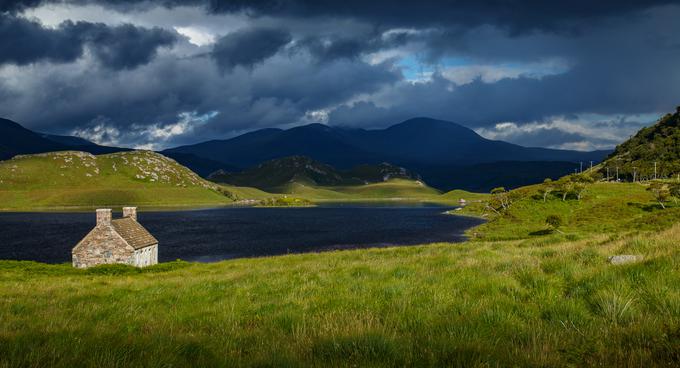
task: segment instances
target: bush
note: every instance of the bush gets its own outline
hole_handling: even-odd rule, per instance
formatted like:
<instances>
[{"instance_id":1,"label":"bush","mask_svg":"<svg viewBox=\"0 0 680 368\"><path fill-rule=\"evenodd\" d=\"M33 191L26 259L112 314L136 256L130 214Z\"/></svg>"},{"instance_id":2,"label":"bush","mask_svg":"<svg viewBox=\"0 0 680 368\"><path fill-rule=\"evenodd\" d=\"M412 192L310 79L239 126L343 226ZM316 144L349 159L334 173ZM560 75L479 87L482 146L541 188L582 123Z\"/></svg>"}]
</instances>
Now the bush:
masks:
<instances>
[{"instance_id":1,"label":"bush","mask_svg":"<svg viewBox=\"0 0 680 368\"><path fill-rule=\"evenodd\" d=\"M548 216L547 217L545 222L548 225L552 228L555 229L559 228L563 223L563 222L562 218L558 215L553 214Z\"/></svg>"}]
</instances>

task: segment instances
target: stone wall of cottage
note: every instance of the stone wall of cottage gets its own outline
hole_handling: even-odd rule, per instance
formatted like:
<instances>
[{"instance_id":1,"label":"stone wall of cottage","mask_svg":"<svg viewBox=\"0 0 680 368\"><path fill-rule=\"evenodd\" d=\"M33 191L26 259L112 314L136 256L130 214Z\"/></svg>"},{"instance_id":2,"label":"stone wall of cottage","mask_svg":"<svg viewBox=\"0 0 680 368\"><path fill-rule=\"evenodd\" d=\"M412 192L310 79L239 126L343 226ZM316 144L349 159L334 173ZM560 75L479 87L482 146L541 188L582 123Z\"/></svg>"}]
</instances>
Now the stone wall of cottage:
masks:
<instances>
[{"instance_id":1,"label":"stone wall of cottage","mask_svg":"<svg viewBox=\"0 0 680 368\"><path fill-rule=\"evenodd\" d=\"M136 250L133 255L133 260L132 265L139 267L143 267L158 264L158 245L151 246Z\"/></svg>"},{"instance_id":2,"label":"stone wall of cottage","mask_svg":"<svg viewBox=\"0 0 680 368\"><path fill-rule=\"evenodd\" d=\"M72 251L73 266L79 268L84 268L102 264L111 264L116 263L133 264L134 260L133 254L136 251L126 243L115 231L112 226L105 226L97 225Z\"/></svg>"}]
</instances>

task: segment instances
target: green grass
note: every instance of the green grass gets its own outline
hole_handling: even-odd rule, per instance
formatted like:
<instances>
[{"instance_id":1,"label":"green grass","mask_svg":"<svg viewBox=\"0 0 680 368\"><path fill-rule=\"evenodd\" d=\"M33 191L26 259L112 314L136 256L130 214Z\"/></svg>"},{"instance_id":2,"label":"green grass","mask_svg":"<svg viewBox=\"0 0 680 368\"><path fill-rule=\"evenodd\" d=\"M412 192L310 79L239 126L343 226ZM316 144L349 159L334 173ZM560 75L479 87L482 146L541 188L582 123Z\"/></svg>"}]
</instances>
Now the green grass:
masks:
<instances>
[{"instance_id":1,"label":"green grass","mask_svg":"<svg viewBox=\"0 0 680 368\"><path fill-rule=\"evenodd\" d=\"M277 190L279 192L299 196L307 199L319 201L355 201L388 200L421 201L432 200L434 201L441 200L441 193L437 190L417 181L402 179L392 179L385 182L350 186L330 186L324 187L316 186L300 183L291 183L284 187Z\"/></svg>"},{"instance_id":2,"label":"green grass","mask_svg":"<svg viewBox=\"0 0 680 368\"><path fill-rule=\"evenodd\" d=\"M132 204L142 207L167 206L198 206L231 204L232 200L218 191L217 185L203 180L188 169L159 154L146 151L134 151L95 156L81 152L61 152L24 156L0 162L0 210L28 210L95 207L95 206ZM245 190L241 188L227 188L236 192L251 194L252 190Z\"/></svg>"},{"instance_id":3,"label":"green grass","mask_svg":"<svg viewBox=\"0 0 680 368\"><path fill-rule=\"evenodd\" d=\"M545 203L538 193L539 185L523 187L513 192L516 197L506 214L499 216L481 206L474 206L461 212L484 216L491 221L469 231L474 238L488 240L501 240L535 238L541 238L548 228L545 222L548 215L559 215L565 224L559 229L572 237L587 237L593 234L618 234L645 231L656 231L668 228L680 218L680 206L671 202L666 210L662 210L646 187L638 183L596 183L588 185L580 202L571 196L567 201L562 201L560 195L550 195Z\"/></svg>"},{"instance_id":4,"label":"green grass","mask_svg":"<svg viewBox=\"0 0 680 368\"><path fill-rule=\"evenodd\" d=\"M680 249L677 245L680 225L658 234L620 237L601 235L569 242L558 236L545 237L543 243L529 245L524 241L478 242L336 252L226 261L212 264L169 263L142 270L118 265L79 271L67 265L46 265L29 262L0 261L0 366L82 366L86 367L247 366L545 366L676 366L680 358ZM644 262L616 267L606 263L607 255L624 253L644 254Z\"/></svg>"},{"instance_id":5,"label":"green grass","mask_svg":"<svg viewBox=\"0 0 680 368\"><path fill-rule=\"evenodd\" d=\"M87 209L100 206L136 205L143 208L194 207L228 205L240 201L270 201L286 197L296 197L301 204L313 201L356 201L387 200L452 202L449 194L442 196L440 192L418 181L399 179L373 184L349 186L321 187L298 182L290 183L273 194L255 188L220 185L202 179L188 169L159 154L146 151L135 151L96 156L80 152L60 152L23 156L7 161L0 161L0 211L28 211L75 209Z\"/></svg>"}]
</instances>

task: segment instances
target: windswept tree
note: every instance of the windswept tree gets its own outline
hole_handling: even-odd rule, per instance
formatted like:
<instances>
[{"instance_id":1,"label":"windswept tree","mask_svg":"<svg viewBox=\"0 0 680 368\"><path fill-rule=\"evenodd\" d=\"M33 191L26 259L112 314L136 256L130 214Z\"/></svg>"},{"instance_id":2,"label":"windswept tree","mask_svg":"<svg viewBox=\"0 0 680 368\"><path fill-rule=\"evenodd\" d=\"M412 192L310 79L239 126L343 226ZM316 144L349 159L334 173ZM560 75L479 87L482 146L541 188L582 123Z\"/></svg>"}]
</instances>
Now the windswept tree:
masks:
<instances>
[{"instance_id":1,"label":"windswept tree","mask_svg":"<svg viewBox=\"0 0 680 368\"><path fill-rule=\"evenodd\" d=\"M549 215L547 216L545 221L548 226L554 231L556 231L562 234L564 234L563 232L559 230L559 227L561 227L563 222L561 217L558 215L552 214L554 215Z\"/></svg>"},{"instance_id":2,"label":"windswept tree","mask_svg":"<svg viewBox=\"0 0 680 368\"><path fill-rule=\"evenodd\" d=\"M543 196L543 202L547 202L547 198L555 189L555 187L553 182L551 178L546 178L543 183L543 184L539 190L539 194Z\"/></svg>"},{"instance_id":3,"label":"windswept tree","mask_svg":"<svg viewBox=\"0 0 680 368\"><path fill-rule=\"evenodd\" d=\"M562 197L562 201L566 201L567 196L572 193L573 193L575 184L575 182L568 176L562 178L558 181L559 191L561 193Z\"/></svg>"},{"instance_id":4,"label":"windswept tree","mask_svg":"<svg viewBox=\"0 0 680 368\"><path fill-rule=\"evenodd\" d=\"M573 188L573 192L576 196L579 201L581 200L583 194L587 188L587 184L583 182L574 182Z\"/></svg>"},{"instance_id":5,"label":"windswept tree","mask_svg":"<svg viewBox=\"0 0 680 368\"><path fill-rule=\"evenodd\" d=\"M595 181L592 176L585 174L580 174L578 175L572 175L566 176L560 179L557 183L562 196L562 200L565 201L570 194L573 194L580 201L584 192L589 187L587 186Z\"/></svg>"},{"instance_id":6,"label":"windswept tree","mask_svg":"<svg viewBox=\"0 0 680 368\"><path fill-rule=\"evenodd\" d=\"M680 198L680 183L675 182L673 183L667 184L668 189L670 197L672 198L675 203L677 203L679 198Z\"/></svg>"},{"instance_id":7,"label":"windswept tree","mask_svg":"<svg viewBox=\"0 0 680 368\"><path fill-rule=\"evenodd\" d=\"M508 194L508 193L504 187L497 187L491 190L491 194L493 195L494 199L500 206L503 210L507 210L510 205L510 200Z\"/></svg>"},{"instance_id":8,"label":"windswept tree","mask_svg":"<svg viewBox=\"0 0 680 368\"><path fill-rule=\"evenodd\" d=\"M647 189L649 191L654 195L656 201L661 205L662 209L666 209L664 202L668 201L671 195L671 193L667 184L660 182L657 181L650 183Z\"/></svg>"}]
</instances>

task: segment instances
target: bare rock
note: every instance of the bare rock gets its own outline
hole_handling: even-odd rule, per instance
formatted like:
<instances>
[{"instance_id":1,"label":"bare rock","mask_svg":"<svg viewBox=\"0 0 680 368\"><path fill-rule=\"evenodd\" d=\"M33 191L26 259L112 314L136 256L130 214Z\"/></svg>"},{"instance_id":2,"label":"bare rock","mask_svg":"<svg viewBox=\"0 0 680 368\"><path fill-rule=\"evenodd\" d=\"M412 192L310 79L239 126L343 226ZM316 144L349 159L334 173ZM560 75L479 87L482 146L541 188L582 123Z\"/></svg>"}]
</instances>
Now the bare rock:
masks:
<instances>
[{"instance_id":1,"label":"bare rock","mask_svg":"<svg viewBox=\"0 0 680 368\"><path fill-rule=\"evenodd\" d=\"M614 256L609 256L608 261L613 265L619 265L638 262L643 260L643 256L641 255L616 255Z\"/></svg>"}]
</instances>

